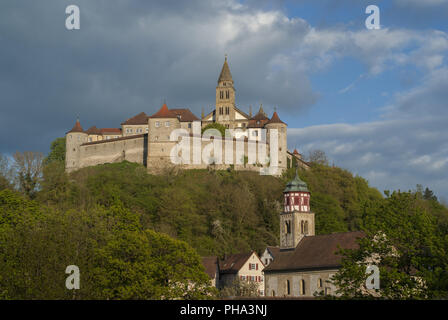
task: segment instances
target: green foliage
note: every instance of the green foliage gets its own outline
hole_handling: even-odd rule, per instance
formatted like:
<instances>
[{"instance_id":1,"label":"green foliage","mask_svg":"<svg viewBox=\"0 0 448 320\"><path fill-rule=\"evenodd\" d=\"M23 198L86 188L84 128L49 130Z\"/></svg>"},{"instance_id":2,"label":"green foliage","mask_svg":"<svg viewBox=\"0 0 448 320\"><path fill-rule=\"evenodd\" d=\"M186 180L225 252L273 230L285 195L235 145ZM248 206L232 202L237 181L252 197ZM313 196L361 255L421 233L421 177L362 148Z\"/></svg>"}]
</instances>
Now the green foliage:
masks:
<instances>
[{"instance_id":1,"label":"green foliage","mask_svg":"<svg viewBox=\"0 0 448 320\"><path fill-rule=\"evenodd\" d=\"M335 284L340 287L340 293L345 297L373 297L374 293L363 290L366 277L365 271L366 265L373 263L379 267L380 273L380 293L382 298L401 299L412 299L440 297L446 295L448 279L446 250L447 250L446 232L442 232L437 222L436 217L426 210L425 201L420 199L415 193L407 192L393 192L383 201L379 201L365 210L363 226L367 236L361 240L359 249L353 250L343 250L344 255L343 266L335 277Z\"/></svg>"},{"instance_id":2,"label":"green foliage","mask_svg":"<svg viewBox=\"0 0 448 320\"><path fill-rule=\"evenodd\" d=\"M206 130L210 129L214 129L218 130L221 134L222 137L225 137L225 133L226 127L223 125L219 123L215 122L216 123L211 123L202 128L202 135Z\"/></svg>"},{"instance_id":3,"label":"green foliage","mask_svg":"<svg viewBox=\"0 0 448 320\"><path fill-rule=\"evenodd\" d=\"M236 278L230 285L223 287L220 291L220 295L222 298L237 297L259 297L259 284L256 282L247 281Z\"/></svg>"},{"instance_id":4,"label":"green foliage","mask_svg":"<svg viewBox=\"0 0 448 320\"><path fill-rule=\"evenodd\" d=\"M145 230L140 223L140 216L125 208L119 199L114 199L108 208L100 205L84 210L72 210L61 211L41 205L35 201L26 200L21 196L8 190L0 191L0 272L0 297L8 299L181 299L201 299L214 297L215 292L209 285L208 277L205 273L198 254L187 244L151 230ZM65 268L69 265L78 265L81 275L80 290L70 291L65 288Z\"/></svg>"},{"instance_id":5,"label":"green foliage","mask_svg":"<svg viewBox=\"0 0 448 320\"><path fill-rule=\"evenodd\" d=\"M46 158L44 160L44 164L46 165L50 164L54 162L60 162L64 163L65 161L66 147L66 138L64 137L62 138L58 138L54 140L51 144L50 148L50 152Z\"/></svg>"}]
</instances>

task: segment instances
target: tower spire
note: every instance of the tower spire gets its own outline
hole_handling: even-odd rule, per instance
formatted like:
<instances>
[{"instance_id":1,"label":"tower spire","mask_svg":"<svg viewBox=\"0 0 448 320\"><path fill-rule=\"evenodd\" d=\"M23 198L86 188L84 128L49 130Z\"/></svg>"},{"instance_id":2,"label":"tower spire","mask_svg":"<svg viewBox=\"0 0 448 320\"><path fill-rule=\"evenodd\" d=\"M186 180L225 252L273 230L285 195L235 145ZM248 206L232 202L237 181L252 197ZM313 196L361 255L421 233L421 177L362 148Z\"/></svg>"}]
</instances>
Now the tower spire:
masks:
<instances>
[{"instance_id":1,"label":"tower spire","mask_svg":"<svg viewBox=\"0 0 448 320\"><path fill-rule=\"evenodd\" d=\"M218 82L225 81L232 81L233 83L233 79L230 70L227 60L227 53L225 56L225 60L219 77Z\"/></svg>"}]
</instances>

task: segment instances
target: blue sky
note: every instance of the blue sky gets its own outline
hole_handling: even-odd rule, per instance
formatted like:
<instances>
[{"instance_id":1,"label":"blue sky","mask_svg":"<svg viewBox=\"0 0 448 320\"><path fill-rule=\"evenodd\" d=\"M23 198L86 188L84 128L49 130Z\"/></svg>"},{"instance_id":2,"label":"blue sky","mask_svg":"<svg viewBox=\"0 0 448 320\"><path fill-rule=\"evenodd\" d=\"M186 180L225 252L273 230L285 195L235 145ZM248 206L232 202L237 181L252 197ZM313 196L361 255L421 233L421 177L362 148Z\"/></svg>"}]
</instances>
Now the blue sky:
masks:
<instances>
[{"instance_id":1,"label":"blue sky","mask_svg":"<svg viewBox=\"0 0 448 320\"><path fill-rule=\"evenodd\" d=\"M322 149L335 164L362 176L378 189L414 189L417 183L430 187L440 197L448 200L448 107L447 23L448 19L448 0L390 0L386 1L338 0L224 0L156 1L134 0L44 0L40 1L4 0L0 5L0 153L11 154L16 151L33 150L48 152L52 140L65 134L79 115L83 127L118 127L122 121L143 111L152 115L165 99L170 107L187 107L198 115L213 108L216 82L226 52L235 82L238 107L248 112L250 106L256 111L261 102L269 114L277 107L280 116L288 125L288 145L307 155L310 150ZM65 7L73 3L81 8L81 30L68 32L65 27ZM380 6L381 30L367 30L364 25L366 7L372 4Z\"/></svg>"}]
</instances>

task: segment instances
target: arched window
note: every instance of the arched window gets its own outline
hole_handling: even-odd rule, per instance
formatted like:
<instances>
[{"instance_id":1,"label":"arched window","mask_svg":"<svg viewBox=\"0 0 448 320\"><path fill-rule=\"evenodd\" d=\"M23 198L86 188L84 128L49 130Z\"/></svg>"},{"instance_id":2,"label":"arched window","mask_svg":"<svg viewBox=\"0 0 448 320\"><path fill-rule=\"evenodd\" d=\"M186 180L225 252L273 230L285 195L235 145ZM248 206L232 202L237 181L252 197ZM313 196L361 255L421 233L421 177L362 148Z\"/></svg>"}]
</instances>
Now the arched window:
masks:
<instances>
[{"instance_id":1,"label":"arched window","mask_svg":"<svg viewBox=\"0 0 448 320\"><path fill-rule=\"evenodd\" d=\"M300 287L300 293L301 295L305 295L306 294L305 281L303 278L300 283L301 284Z\"/></svg>"},{"instance_id":2,"label":"arched window","mask_svg":"<svg viewBox=\"0 0 448 320\"><path fill-rule=\"evenodd\" d=\"M304 226L304 234L307 235L308 235L308 221L305 221Z\"/></svg>"},{"instance_id":3,"label":"arched window","mask_svg":"<svg viewBox=\"0 0 448 320\"><path fill-rule=\"evenodd\" d=\"M229 99L230 96L229 91L228 89L226 92L226 99Z\"/></svg>"},{"instance_id":4,"label":"arched window","mask_svg":"<svg viewBox=\"0 0 448 320\"><path fill-rule=\"evenodd\" d=\"M290 295L291 291L290 293L290 281L288 280L286 280L286 290L285 290L287 295Z\"/></svg>"},{"instance_id":5,"label":"arched window","mask_svg":"<svg viewBox=\"0 0 448 320\"><path fill-rule=\"evenodd\" d=\"M291 232L291 223L288 219L286 222L285 220L285 232L288 234L292 233Z\"/></svg>"}]
</instances>

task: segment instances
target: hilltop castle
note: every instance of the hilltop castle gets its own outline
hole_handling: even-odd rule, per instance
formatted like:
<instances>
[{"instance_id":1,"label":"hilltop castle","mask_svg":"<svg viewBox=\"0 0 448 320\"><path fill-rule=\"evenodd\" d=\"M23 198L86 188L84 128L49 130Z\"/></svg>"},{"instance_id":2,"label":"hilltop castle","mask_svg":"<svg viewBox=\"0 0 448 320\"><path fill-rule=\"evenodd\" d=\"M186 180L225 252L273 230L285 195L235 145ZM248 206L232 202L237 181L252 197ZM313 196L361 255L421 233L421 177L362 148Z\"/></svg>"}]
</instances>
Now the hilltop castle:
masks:
<instances>
[{"instance_id":1,"label":"hilltop castle","mask_svg":"<svg viewBox=\"0 0 448 320\"><path fill-rule=\"evenodd\" d=\"M235 170L258 170L269 161L260 158L260 154L256 150L254 156L256 160L251 163L238 158L237 141L242 141L245 159L250 152L264 146L269 153L270 147L270 131L275 128L279 134L274 147L278 148L277 175L285 169L293 165L293 161L304 168L308 168L308 165L297 151L291 152L287 150L287 124L281 121L276 111L269 119L261 105L257 114L253 116L251 110L247 114L237 107L235 101L236 97L234 83L226 57L217 84L215 109L206 115L202 111L201 120L188 109L169 109L165 103L157 112L150 116L143 112L121 123L121 128L108 128L98 129L95 125L84 131L78 119L70 131L66 135L66 171L71 172L81 168L100 164L127 161L143 164L152 172L175 165L171 161L171 151L178 143L177 139L173 141L171 135L175 129L183 129L184 134L192 137L192 142L188 147L198 143L201 148L214 143L214 139L200 137L201 129L210 124L217 123L221 124L226 128L234 131L233 138L223 137L221 141L223 158L231 159ZM211 164L217 169L227 169L230 165L211 161L182 162L178 166L188 169L199 169L208 168ZM224 149L224 144L231 144L229 149ZM193 159L192 148L187 149Z\"/></svg>"}]
</instances>

